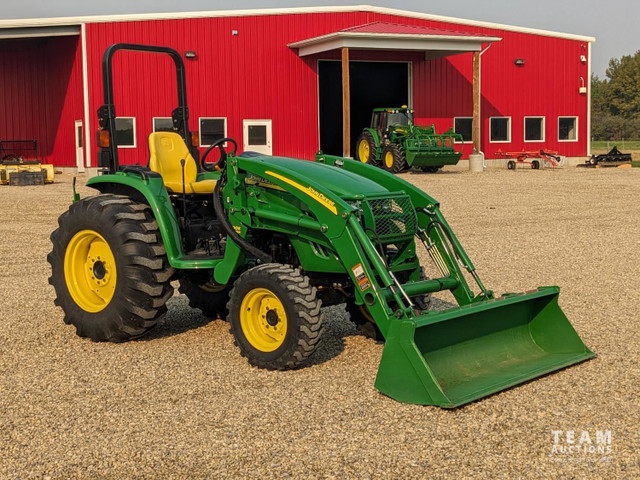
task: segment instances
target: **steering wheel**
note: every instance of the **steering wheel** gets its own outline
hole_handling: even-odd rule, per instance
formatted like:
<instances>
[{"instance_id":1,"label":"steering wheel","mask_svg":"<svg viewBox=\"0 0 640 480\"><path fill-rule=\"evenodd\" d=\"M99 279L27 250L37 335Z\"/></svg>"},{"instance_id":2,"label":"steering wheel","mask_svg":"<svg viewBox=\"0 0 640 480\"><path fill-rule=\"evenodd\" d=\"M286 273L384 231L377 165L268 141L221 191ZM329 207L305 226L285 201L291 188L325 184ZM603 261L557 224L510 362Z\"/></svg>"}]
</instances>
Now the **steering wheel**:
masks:
<instances>
[{"instance_id":1,"label":"steering wheel","mask_svg":"<svg viewBox=\"0 0 640 480\"><path fill-rule=\"evenodd\" d=\"M225 150L223 144L230 141L233 145L233 149L230 153L234 156L237 151L237 143L233 138L225 137L216 140L209 146L200 158L200 165L204 171L212 171L224 169L228 153ZM215 163L205 163L205 160L209 154L214 148L218 148L220 151L220 159Z\"/></svg>"}]
</instances>

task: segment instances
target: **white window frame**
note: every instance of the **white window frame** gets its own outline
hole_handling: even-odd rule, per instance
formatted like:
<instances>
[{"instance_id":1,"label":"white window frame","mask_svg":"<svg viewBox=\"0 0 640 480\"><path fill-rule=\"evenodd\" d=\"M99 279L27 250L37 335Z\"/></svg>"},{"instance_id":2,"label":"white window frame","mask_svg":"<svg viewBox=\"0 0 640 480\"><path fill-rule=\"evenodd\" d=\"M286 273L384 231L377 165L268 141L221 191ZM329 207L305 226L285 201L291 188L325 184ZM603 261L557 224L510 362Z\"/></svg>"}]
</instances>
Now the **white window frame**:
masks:
<instances>
[{"instance_id":1,"label":"white window frame","mask_svg":"<svg viewBox=\"0 0 640 480\"><path fill-rule=\"evenodd\" d=\"M117 147L126 149L129 148L137 148L137 128L136 117L126 117L122 116L124 117L116 117L116 120L121 119L132 119L133 129L133 145L122 145L118 143Z\"/></svg>"},{"instance_id":2,"label":"white window frame","mask_svg":"<svg viewBox=\"0 0 640 480\"><path fill-rule=\"evenodd\" d=\"M201 120L224 120L224 132L223 137L227 137L227 130L228 126L227 117L199 117L198 120L199 147L208 147L212 144L203 144L202 139L202 135ZM222 145L225 147L227 142Z\"/></svg>"},{"instance_id":3,"label":"white window frame","mask_svg":"<svg viewBox=\"0 0 640 480\"><path fill-rule=\"evenodd\" d=\"M158 119L165 119L169 120L173 123L172 117L153 117L152 120L152 131L155 132L157 131L156 128L155 120Z\"/></svg>"},{"instance_id":4,"label":"white window frame","mask_svg":"<svg viewBox=\"0 0 640 480\"><path fill-rule=\"evenodd\" d=\"M567 115L569 116L558 116L558 120L557 127L558 127L557 134L558 142L564 142L562 143L570 142L574 142L574 143L579 141L579 116L573 116ZM560 119L575 119L575 139L560 139Z\"/></svg>"},{"instance_id":5,"label":"white window frame","mask_svg":"<svg viewBox=\"0 0 640 480\"><path fill-rule=\"evenodd\" d=\"M459 144L466 142L464 141L468 142L473 141L473 117L465 116L461 116L459 117L453 117L453 130L455 131L456 120L460 119L464 119L471 120L472 132L472 136L471 140L459 141L456 140L454 143ZM461 132L457 132L455 133L459 133Z\"/></svg>"},{"instance_id":6,"label":"white window frame","mask_svg":"<svg viewBox=\"0 0 640 480\"><path fill-rule=\"evenodd\" d=\"M512 118L509 116L496 116L494 117L489 117L489 143L511 143L512 135ZM506 140L492 140L492 119L505 119L508 121L507 138Z\"/></svg>"},{"instance_id":7,"label":"white window frame","mask_svg":"<svg viewBox=\"0 0 640 480\"><path fill-rule=\"evenodd\" d=\"M535 143L544 142L546 137L546 116L525 116L523 122L523 141L527 143ZM542 119L541 126L541 139L527 140L526 135L526 123L527 119Z\"/></svg>"}]
</instances>

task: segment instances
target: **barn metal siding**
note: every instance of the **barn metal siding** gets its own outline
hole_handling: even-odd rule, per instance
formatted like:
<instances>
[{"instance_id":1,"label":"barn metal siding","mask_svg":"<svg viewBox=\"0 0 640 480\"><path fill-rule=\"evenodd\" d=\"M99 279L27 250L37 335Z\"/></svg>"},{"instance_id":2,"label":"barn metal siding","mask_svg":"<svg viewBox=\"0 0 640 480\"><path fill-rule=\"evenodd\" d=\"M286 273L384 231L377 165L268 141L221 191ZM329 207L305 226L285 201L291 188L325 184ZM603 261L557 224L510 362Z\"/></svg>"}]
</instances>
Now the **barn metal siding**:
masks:
<instances>
[{"instance_id":1,"label":"barn metal siding","mask_svg":"<svg viewBox=\"0 0 640 480\"><path fill-rule=\"evenodd\" d=\"M49 38L6 40L0 42L0 140L34 139L38 141L39 154L44 161L60 166L75 166L75 150L74 119L82 119L82 90L80 53L77 36Z\"/></svg>"},{"instance_id":2,"label":"barn metal siding","mask_svg":"<svg viewBox=\"0 0 640 480\"><path fill-rule=\"evenodd\" d=\"M101 59L105 48L116 41L172 46L182 53L190 49L198 54L197 60L185 60L192 130L198 130L198 117L227 117L227 134L242 143L242 119L273 119L273 154L310 159L318 147L318 112L317 59L336 59L336 51L301 58L286 44L375 21L425 26L502 37L502 41L492 45L482 57L482 147L489 158L498 150L549 148L568 156L586 155L587 95L578 94L581 75L588 87L587 63L580 63L579 55L589 55L586 42L369 12L348 12L226 17L86 24L91 128L96 129L95 111L102 104ZM425 60L421 54L353 51L351 59L408 61L412 63L413 81L413 102L417 116L436 123L440 130L452 126L454 116L472 116L472 54L461 54L443 59ZM170 60L137 53L120 52L115 60L117 116L136 116L138 149L121 149L121 163L147 162L146 141L154 116L168 116L175 105L175 82ZM512 118L511 144L489 144L488 117L508 115ZM523 142L523 116L545 116L546 140L543 144ZM579 142L557 142L557 119L558 115L579 117ZM515 67L514 58L525 58L525 66Z\"/></svg>"},{"instance_id":3,"label":"barn metal siding","mask_svg":"<svg viewBox=\"0 0 640 480\"><path fill-rule=\"evenodd\" d=\"M46 76L46 67L45 60L41 46L45 41L6 40L0 43L0 119L0 140L38 139L41 150L45 151L48 145L48 134L43 113L46 109L46 98L44 86L44 80Z\"/></svg>"},{"instance_id":4,"label":"barn metal siding","mask_svg":"<svg viewBox=\"0 0 640 480\"><path fill-rule=\"evenodd\" d=\"M494 43L482 56L481 91L482 148L488 158L493 158L498 149L505 151L534 150L544 148L554 150L565 156L583 156L587 154L587 120L588 94L579 94L582 76L584 86L589 87L588 64L580 60L581 55L588 56L588 46L586 42L495 30L485 30L478 32L502 37L502 41ZM414 106L421 116L432 118L440 128L452 127L454 116L472 117L472 54L462 54L442 59L426 61L416 66L414 78L416 91ZM489 118L495 116L511 116L511 143L493 143L489 141ZM524 118L529 116L541 116L545 118L545 142L524 142ZM558 142L558 120L559 116L578 116L578 142ZM517 66L513 63L518 57L525 60L524 66ZM424 95L420 95L420 85L424 85Z\"/></svg>"},{"instance_id":5,"label":"barn metal siding","mask_svg":"<svg viewBox=\"0 0 640 480\"><path fill-rule=\"evenodd\" d=\"M46 120L50 134L49 161L59 166L76 166L75 147L75 120L83 120L82 73L82 64L80 42L78 37L63 37L54 39L52 48L47 58L48 64L48 75L46 79L46 86L48 90L47 101Z\"/></svg>"}]
</instances>

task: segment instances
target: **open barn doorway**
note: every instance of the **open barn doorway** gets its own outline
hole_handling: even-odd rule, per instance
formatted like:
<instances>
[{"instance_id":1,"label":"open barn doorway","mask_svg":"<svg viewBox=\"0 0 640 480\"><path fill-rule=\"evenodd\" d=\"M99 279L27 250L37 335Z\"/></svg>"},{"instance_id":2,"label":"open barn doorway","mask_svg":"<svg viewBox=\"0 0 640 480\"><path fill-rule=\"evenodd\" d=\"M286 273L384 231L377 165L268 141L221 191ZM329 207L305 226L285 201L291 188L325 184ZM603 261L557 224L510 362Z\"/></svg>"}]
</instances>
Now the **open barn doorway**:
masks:
<instances>
[{"instance_id":1,"label":"open barn doorway","mask_svg":"<svg viewBox=\"0 0 640 480\"><path fill-rule=\"evenodd\" d=\"M406 62L385 62L351 61L350 66L351 128L351 151L354 152L357 139L361 132L370 122L372 109L378 107L395 107L409 104L410 96L410 64ZM342 155L342 131L343 127L342 108L342 78L340 61L318 61L320 149L326 154Z\"/></svg>"}]
</instances>

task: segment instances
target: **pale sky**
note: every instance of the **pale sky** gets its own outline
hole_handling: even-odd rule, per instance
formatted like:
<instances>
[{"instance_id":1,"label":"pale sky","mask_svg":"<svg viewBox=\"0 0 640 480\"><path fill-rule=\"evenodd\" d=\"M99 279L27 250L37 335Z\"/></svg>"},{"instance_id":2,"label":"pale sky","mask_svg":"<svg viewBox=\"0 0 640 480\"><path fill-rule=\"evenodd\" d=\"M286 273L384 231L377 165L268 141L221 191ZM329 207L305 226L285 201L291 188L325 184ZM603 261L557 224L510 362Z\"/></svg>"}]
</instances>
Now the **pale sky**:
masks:
<instances>
[{"instance_id":1,"label":"pale sky","mask_svg":"<svg viewBox=\"0 0 640 480\"><path fill-rule=\"evenodd\" d=\"M610 58L633 54L640 49L640 0L541 0L386 0L351 1L337 0L236 0L232 2L215 0L111 0L103 1L71 0L29 0L11 1L3 0L0 9L0 19L32 18L135 13L159 13L164 12L239 9L258 9L284 7L299 7L366 4L404 10L562 32L597 37L593 49L593 72L603 78Z\"/></svg>"}]
</instances>

